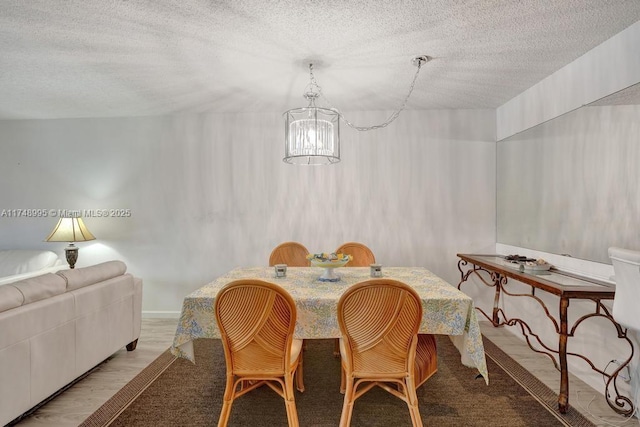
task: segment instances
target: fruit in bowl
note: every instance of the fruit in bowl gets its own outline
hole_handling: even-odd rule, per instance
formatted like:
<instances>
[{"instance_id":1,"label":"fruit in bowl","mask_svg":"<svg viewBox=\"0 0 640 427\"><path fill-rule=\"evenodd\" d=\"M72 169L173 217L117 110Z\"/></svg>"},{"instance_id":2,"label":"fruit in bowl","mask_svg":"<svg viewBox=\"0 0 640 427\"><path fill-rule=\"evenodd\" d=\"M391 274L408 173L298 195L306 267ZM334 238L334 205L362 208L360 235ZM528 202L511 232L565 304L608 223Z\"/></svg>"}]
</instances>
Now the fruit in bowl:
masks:
<instances>
[{"instance_id":1,"label":"fruit in bowl","mask_svg":"<svg viewBox=\"0 0 640 427\"><path fill-rule=\"evenodd\" d=\"M306 257L310 262L312 266L330 269L342 267L354 258L350 255L339 253L319 253L317 254L310 254Z\"/></svg>"}]
</instances>

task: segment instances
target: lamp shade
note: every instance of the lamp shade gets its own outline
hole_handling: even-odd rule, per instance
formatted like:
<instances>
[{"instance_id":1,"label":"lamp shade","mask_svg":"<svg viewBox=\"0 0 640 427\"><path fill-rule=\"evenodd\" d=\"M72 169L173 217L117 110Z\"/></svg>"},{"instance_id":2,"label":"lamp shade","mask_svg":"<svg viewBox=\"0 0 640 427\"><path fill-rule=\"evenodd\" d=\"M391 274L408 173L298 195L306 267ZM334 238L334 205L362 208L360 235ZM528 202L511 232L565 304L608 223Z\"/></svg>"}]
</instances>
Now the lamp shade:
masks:
<instances>
[{"instance_id":1,"label":"lamp shade","mask_svg":"<svg viewBox=\"0 0 640 427\"><path fill-rule=\"evenodd\" d=\"M287 163L305 165L322 165L340 162L340 148L339 115L335 110L310 106L305 108L299 108L290 110L285 113L285 156L282 160Z\"/></svg>"},{"instance_id":2,"label":"lamp shade","mask_svg":"<svg viewBox=\"0 0 640 427\"><path fill-rule=\"evenodd\" d=\"M95 238L85 225L81 218L77 217L69 218L60 218L53 230L45 240L48 242L77 242L94 240Z\"/></svg>"}]
</instances>

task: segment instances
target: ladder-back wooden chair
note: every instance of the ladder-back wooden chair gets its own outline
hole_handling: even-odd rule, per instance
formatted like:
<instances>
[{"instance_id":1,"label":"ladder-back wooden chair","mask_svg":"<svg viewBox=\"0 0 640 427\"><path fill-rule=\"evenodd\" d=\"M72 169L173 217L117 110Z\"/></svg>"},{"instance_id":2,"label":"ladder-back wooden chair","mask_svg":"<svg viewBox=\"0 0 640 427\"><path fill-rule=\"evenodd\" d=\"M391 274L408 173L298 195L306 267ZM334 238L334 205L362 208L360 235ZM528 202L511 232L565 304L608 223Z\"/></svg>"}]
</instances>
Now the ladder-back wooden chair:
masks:
<instances>
[{"instance_id":1,"label":"ladder-back wooden chair","mask_svg":"<svg viewBox=\"0 0 640 427\"><path fill-rule=\"evenodd\" d=\"M215 303L215 315L220 332L225 355L226 371L226 386L218 426L222 427L227 425L231 412L232 403L237 398L256 388L266 384L284 399L289 427L299 426L294 394L294 374L298 390L303 391L304 387L302 379L302 341L293 338L296 320L296 309L294 301L286 291L276 284L255 279L233 281L223 287L217 295Z\"/></svg>"},{"instance_id":2,"label":"ladder-back wooden chair","mask_svg":"<svg viewBox=\"0 0 640 427\"><path fill-rule=\"evenodd\" d=\"M275 247L271 253L269 259L269 265L273 266L277 264L285 264L289 266L300 267L306 267L310 266L310 261L306 258L309 253L306 247L299 243L295 242L284 242Z\"/></svg>"},{"instance_id":3,"label":"ladder-back wooden chair","mask_svg":"<svg viewBox=\"0 0 640 427\"><path fill-rule=\"evenodd\" d=\"M375 264L375 257L372 251L365 245L361 243L355 242L348 242L341 245L336 251L336 253L342 253L352 255L353 259L347 263L346 267L367 267L371 264Z\"/></svg>"},{"instance_id":4,"label":"ladder-back wooden chair","mask_svg":"<svg viewBox=\"0 0 640 427\"><path fill-rule=\"evenodd\" d=\"M373 387L378 386L406 402L410 412L413 427L422 426L417 399L416 388L436 372L435 340L433 335L423 335L419 339L418 331L422 316L422 305L418 294L409 286L399 281L388 279L371 279L352 286L343 294L338 304L338 321L342 337L340 344L343 372L343 381L346 385L340 427L350 426L354 402ZM433 364L429 366L424 363L425 359L433 360Z\"/></svg>"}]
</instances>

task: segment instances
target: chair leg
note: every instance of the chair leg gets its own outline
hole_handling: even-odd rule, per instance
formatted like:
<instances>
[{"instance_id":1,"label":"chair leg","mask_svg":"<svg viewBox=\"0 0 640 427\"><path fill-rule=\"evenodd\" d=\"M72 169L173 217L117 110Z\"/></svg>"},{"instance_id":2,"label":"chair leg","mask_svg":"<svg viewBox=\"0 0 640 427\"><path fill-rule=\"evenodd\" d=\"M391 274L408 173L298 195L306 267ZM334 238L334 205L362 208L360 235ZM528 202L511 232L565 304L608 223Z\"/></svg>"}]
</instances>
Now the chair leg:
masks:
<instances>
[{"instance_id":1,"label":"chair leg","mask_svg":"<svg viewBox=\"0 0 640 427\"><path fill-rule=\"evenodd\" d=\"M346 375L345 370L343 365L341 363L341 379L340 392L341 394L345 394L346 380Z\"/></svg>"},{"instance_id":2,"label":"chair leg","mask_svg":"<svg viewBox=\"0 0 640 427\"><path fill-rule=\"evenodd\" d=\"M228 375L226 380L226 384L225 391L223 398L223 404L222 406L218 424L218 427L226 427L230 417L231 409L234 398L234 391L235 385L233 376Z\"/></svg>"},{"instance_id":3,"label":"chair leg","mask_svg":"<svg viewBox=\"0 0 640 427\"><path fill-rule=\"evenodd\" d=\"M409 380L410 381L405 382L405 388L407 399L407 403L411 418L413 427L423 427L423 425L419 410L418 402L415 384L413 381Z\"/></svg>"},{"instance_id":4,"label":"chair leg","mask_svg":"<svg viewBox=\"0 0 640 427\"><path fill-rule=\"evenodd\" d=\"M351 377L347 378L345 373L346 386L342 410L339 427L349 427L350 425L354 403L353 399L355 395L354 384L354 379Z\"/></svg>"},{"instance_id":5,"label":"chair leg","mask_svg":"<svg viewBox=\"0 0 640 427\"><path fill-rule=\"evenodd\" d=\"M292 372L291 374L285 376L285 382L284 397L286 410L287 414L288 424L289 427L299 427L299 423L298 419L297 410L295 402L294 389L293 382L294 384L294 376Z\"/></svg>"},{"instance_id":6,"label":"chair leg","mask_svg":"<svg viewBox=\"0 0 640 427\"><path fill-rule=\"evenodd\" d=\"M298 365L295 374L294 374L296 382L296 387L298 391L303 392L305 391L304 381L303 368L303 352L300 352Z\"/></svg>"},{"instance_id":7,"label":"chair leg","mask_svg":"<svg viewBox=\"0 0 640 427\"><path fill-rule=\"evenodd\" d=\"M340 342L339 338L336 338L334 341L334 348L333 353L334 357L340 357Z\"/></svg>"}]
</instances>

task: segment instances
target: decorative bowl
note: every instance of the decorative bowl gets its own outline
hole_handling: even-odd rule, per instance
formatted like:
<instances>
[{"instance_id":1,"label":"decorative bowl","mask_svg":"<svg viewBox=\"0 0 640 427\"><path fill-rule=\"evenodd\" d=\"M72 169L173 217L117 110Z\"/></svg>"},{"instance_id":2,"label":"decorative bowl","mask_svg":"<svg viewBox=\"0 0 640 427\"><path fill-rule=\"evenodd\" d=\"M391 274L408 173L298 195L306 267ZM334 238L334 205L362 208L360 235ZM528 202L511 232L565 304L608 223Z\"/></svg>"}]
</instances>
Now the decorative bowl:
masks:
<instances>
[{"instance_id":1,"label":"decorative bowl","mask_svg":"<svg viewBox=\"0 0 640 427\"><path fill-rule=\"evenodd\" d=\"M323 274L319 279L321 281L328 281L333 282L341 280L333 271L336 268L342 267L352 260L352 255L329 253L320 253L318 254L310 254L307 256L312 266L317 267L324 268L325 270Z\"/></svg>"},{"instance_id":2,"label":"decorative bowl","mask_svg":"<svg viewBox=\"0 0 640 427\"><path fill-rule=\"evenodd\" d=\"M547 271L551 268L551 264L544 262L544 260L537 260L539 261L533 263L529 262L523 264L525 271Z\"/></svg>"},{"instance_id":3,"label":"decorative bowl","mask_svg":"<svg viewBox=\"0 0 640 427\"><path fill-rule=\"evenodd\" d=\"M514 256L510 256L505 258L504 263L506 266L511 267L517 269L521 272L523 271L534 272L540 272L547 271L553 266L547 262L543 259L527 258L523 257L515 258L513 257L519 257L516 255ZM513 259L508 259L511 257Z\"/></svg>"}]
</instances>

